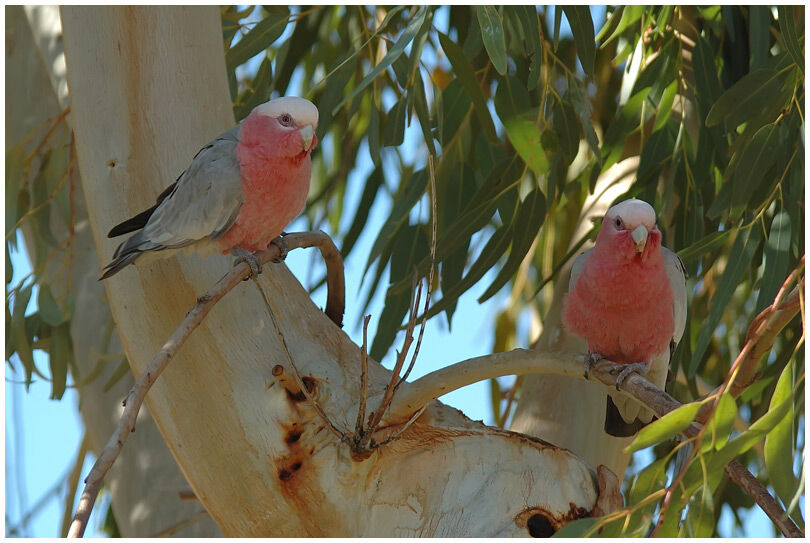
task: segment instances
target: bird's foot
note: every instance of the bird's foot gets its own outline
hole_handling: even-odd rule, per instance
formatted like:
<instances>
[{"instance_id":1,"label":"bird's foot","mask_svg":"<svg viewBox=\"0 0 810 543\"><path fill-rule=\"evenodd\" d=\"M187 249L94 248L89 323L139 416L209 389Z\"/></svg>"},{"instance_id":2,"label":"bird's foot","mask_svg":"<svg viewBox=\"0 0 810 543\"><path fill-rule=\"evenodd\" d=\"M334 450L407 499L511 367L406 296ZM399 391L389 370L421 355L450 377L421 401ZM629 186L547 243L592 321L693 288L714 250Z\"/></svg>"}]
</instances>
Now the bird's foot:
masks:
<instances>
[{"instance_id":1,"label":"bird's foot","mask_svg":"<svg viewBox=\"0 0 810 543\"><path fill-rule=\"evenodd\" d=\"M620 369L616 368L611 370L611 373L617 373L615 388L619 390L624 381L630 374L635 373L644 376L646 375L649 369L649 364L642 362L640 363L633 363L622 365Z\"/></svg>"},{"instance_id":2,"label":"bird's foot","mask_svg":"<svg viewBox=\"0 0 810 543\"><path fill-rule=\"evenodd\" d=\"M245 262L249 265L251 272L249 276L245 278L245 280L254 279L261 273L262 267L259 261L253 253L239 247L236 247L230 250L231 254L237 257L234 262L234 267L244 262Z\"/></svg>"},{"instance_id":3,"label":"bird's foot","mask_svg":"<svg viewBox=\"0 0 810 543\"><path fill-rule=\"evenodd\" d=\"M282 235L277 237L272 240L270 244L278 246L279 252L279 256L272 260L276 263L280 263L285 260L288 253L288 248L287 243L284 237L283 237L286 233L283 232Z\"/></svg>"},{"instance_id":4,"label":"bird's foot","mask_svg":"<svg viewBox=\"0 0 810 543\"><path fill-rule=\"evenodd\" d=\"M590 371L596 363L604 358L604 356L598 353L590 353L585 357L584 368L584 377L586 380L589 379L589 375Z\"/></svg>"}]
</instances>

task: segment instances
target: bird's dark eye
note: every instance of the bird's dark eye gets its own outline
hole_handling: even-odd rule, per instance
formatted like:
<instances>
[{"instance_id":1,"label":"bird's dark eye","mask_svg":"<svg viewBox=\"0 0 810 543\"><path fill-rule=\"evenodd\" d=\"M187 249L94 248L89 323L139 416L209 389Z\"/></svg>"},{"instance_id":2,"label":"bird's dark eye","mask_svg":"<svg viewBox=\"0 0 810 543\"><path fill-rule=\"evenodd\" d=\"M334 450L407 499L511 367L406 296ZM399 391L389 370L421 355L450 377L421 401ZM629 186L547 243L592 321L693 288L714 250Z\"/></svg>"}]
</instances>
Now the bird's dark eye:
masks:
<instances>
[{"instance_id":1,"label":"bird's dark eye","mask_svg":"<svg viewBox=\"0 0 810 543\"><path fill-rule=\"evenodd\" d=\"M615 224L617 228L622 228L622 226L623 224L621 219L616 217Z\"/></svg>"},{"instance_id":2,"label":"bird's dark eye","mask_svg":"<svg viewBox=\"0 0 810 543\"><path fill-rule=\"evenodd\" d=\"M280 123L285 126L292 126L293 122L291 115L287 114L282 114L279 118Z\"/></svg>"}]
</instances>

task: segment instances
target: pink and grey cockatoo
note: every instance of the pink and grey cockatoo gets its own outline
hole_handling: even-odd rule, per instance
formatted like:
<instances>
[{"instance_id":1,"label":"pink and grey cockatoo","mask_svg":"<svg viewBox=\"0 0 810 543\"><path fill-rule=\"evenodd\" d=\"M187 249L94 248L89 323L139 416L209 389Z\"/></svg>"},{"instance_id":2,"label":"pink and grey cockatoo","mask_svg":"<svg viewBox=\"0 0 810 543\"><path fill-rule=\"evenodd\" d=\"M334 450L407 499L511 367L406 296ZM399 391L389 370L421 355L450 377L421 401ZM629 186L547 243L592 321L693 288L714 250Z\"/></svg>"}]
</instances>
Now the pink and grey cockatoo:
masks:
<instances>
[{"instance_id":1,"label":"pink and grey cockatoo","mask_svg":"<svg viewBox=\"0 0 810 543\"><path fill-rule=\"evenodd\" d=\"M216 253L230 253L249 263L254 274L259 272L258 263L251 253L265 249L304 208L309 190L311 167L311 153L317 142L318 110L309 100L296 97L281 97L257 106L239 125L225 132L202 148L176 182L159 195L156 205L110 229L108 238L138 231L118 246L112 261L105 268L102 279L108 278L137 260L168 256L181 249L196 251L206 257Z\"/></svg>"},{"instance_id":2,"label":"pink and grey cockatoo","mask_svg":"<svg viewBox=\"0 0 810 543\"><path fill-rule=\"evenodd\" d=\"M585 340L590 353L586 365L586 373L595 360L601 357L626 365L618 375L616 392L611 391L607 399L605 431L613 436L631 436L652 419L652 412L617 388L630 372L646 374L647 379L664 389L670 360L685 328L687 299L684 267L678 256L661 245L661 233L657 228L655 210L647 203L637 199L630 199L615 205L607 211L593 248L580 255L573 264L569 284L569 293L564 307L563 322L567 329Z\"/></svg>"}]
</instances>

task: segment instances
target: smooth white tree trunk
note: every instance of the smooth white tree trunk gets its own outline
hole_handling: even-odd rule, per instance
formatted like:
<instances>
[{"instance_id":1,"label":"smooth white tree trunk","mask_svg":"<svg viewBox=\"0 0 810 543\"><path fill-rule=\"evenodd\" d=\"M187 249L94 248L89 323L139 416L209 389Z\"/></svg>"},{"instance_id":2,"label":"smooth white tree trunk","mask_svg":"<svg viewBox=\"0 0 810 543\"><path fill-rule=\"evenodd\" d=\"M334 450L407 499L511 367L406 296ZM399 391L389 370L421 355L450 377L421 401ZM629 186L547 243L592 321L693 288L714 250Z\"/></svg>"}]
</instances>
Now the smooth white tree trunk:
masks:
<instances>
[{"instance_id":1,"label":"smooth white tree trunk","mask_svg":"<svg viewBox=\"0 0 810 543\"><path fill-rule=\"evenodd\" d=\"M331 434L308 403L291 397L271 373L276 364L292 370L256 287L248 281L231 291L183 347L146 398L164 439L203 504L227 536L378 535L403 536L481 536L528 535L527 523L538 514L553 528L591 512L598 498L594 469L564 449L515 433L496 430L468 420L457 411L435 401L401 438L362 461L353 460L346 445ZM173 181L200 147L233 123L226 78L218 8L62 7L62 15L75 136L90 221L101 266L111 257L116 243L103 234L118 221L153 204L155 196ZM134 374L140 374L198 297L230 267L228 259L180 257L127 269L105 282L108 302ZM259 280L272 297L282 334L299 370L316 382L315 396L331 419L341 428L353 427L359 401L360 352L357 346L317 308L284 265L268 265ZM372 360L370 367L371 410L389 373Z\"/></svg>"},{"instance_id":2,"label":"smooth white tree trunk","mask_svg":"<svg viewBox=\"0 0 810 543\"><path fill-rule=\"evenodd\" d=\"M77 391L80 398L78 408L85 425L91 450L98 453L112 432L118 419L122 401L133 382L131 375L122 376L114 386L107 386L118 365L115 355L123 353L108 307L104 300L104 285L98 282L98 261L90 229L77 167L72 180L76 184L73 193L75 234L70 252L58 251L45 267L43 275L61 300L67 287L76 303L70 324L74 356L79 372L74 378L82 383ZM178 493L189 490L189 485L170 453L147 409L139 417L138 430L105 480L118 526L124 537L157 535L173 527L176 536L197 537L222 535L217 526L207 515L198 515L204 508L196 501L181 500ZM69 103L58 6L9 6L6 11L7 48L6 53L6 146L10 147L22 141L30 132L50 119L56 118ZM69 129L73 118L67 116L66 125L51 137L48 147L70 145ZM55 209L51 214L52 229L59 241L66 237L68 229ZM24 223L23 232L31 257L36 246L33 233ZM88 380L98 362L99 355L111 358L95 379ZM59 271L68 268L72 279L69 285ZM31 153L39 142L35 137L25 147ZM104 514L105 510L100 507L96 514ZM185 527L178 526L194 519Z\"/></svg>"}]
</instances>

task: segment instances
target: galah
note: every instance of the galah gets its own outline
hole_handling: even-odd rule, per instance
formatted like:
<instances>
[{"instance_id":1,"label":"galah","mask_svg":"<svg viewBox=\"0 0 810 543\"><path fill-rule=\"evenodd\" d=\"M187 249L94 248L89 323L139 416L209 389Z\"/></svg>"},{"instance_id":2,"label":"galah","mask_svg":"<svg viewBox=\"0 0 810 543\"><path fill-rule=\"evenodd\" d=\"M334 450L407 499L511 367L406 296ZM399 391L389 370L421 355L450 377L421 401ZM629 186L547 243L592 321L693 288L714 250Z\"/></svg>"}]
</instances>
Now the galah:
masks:
<instances>
[{"instance_id":1,"label":"galah","mask_svg":"<svg viewBox=\"0 0 810 543\"><path fill-rule=\"evenodd\" d=\"M647 202L631 198L608 209L604 218L594 246L576 259L572 267L562 321L567 329L586 341L590 353L586 361L586 373L595 360L603 357L625 366L617 376L616 392L611 391L607 399L605 431L613 436L631 436L652 419L654 413L618 389L630 372L646 374L647 379L664 389L670 360L685 328L687 299L684 266L676 254L661 245L661 233L657 227L655 211Z\"/></svg>"},{"instance_id":2,"label":"galah","mask_svg":"<svg viewBox=\"0 0 810 543\"><path fill-rule=\"evenodd\" d=\"M108 234L110 238L133 232L137 232L118 246L101 279L110 277L129 264L170 255L181 249L195 251L204 256L220 253L230 253L249 263L254 274L259 272L258 262L251 253L265 249L304 208L309 190L311 167L311 153L317 142L318 110L309 100L296 97L281 97L257 106L239 125L223 133L201 149L175 183L159 195L154 206L112 228Z\"/></svg>"}]
</instances>

